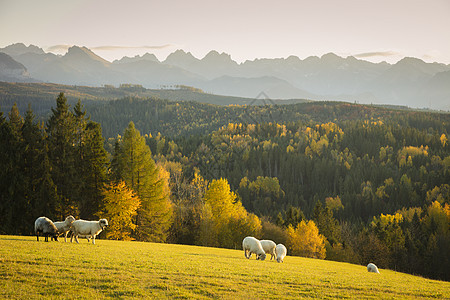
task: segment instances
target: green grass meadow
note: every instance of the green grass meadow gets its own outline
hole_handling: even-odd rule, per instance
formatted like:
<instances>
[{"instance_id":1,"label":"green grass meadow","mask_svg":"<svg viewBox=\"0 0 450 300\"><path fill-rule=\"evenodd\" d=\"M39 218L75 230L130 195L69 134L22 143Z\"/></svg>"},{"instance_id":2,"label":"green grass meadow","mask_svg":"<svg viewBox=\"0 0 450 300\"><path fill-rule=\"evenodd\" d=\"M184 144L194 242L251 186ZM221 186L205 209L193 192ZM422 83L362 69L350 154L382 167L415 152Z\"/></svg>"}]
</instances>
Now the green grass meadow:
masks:
<instances>
[{"instance_id":1,"label":"green grass meadow","mask_svg":"<svg viewBox=\"0 0 450 300\"><path fill-rule=\"evenodd\" d=\"M234 250L180 245L99 240L93 245L84 239L80 239L80 244L59 242L37 242L35 237L15 236L0 236L0 299L31 299L45 298L50 299L158 298L167 299L292 299L307 298L330 299L346 298L361 299L408 299L427 298L450 299L450 282L438 281L381 269L380 274L368 273L365 266L288 256L283 263L268 260L259 262L253 258L247 261L242 250Z\"/></svg>"}]
</instances>

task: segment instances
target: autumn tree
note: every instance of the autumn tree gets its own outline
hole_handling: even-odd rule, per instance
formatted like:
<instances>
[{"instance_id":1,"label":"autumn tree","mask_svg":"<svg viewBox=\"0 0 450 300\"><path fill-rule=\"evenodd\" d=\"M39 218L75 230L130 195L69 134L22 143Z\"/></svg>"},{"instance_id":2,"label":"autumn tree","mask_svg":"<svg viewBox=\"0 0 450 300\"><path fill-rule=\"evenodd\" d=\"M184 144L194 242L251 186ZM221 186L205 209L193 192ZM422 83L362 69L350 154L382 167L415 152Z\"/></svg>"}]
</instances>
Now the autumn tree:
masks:
<instances>
[{"instance_id":1,"label":"autumn tree","mask_svg":"<svg viewBox=\"0 0 450 300\"><path fill-rule=\"evenodd\" d=\"M248 213L237 198L236 194L231 190L227 180L222 178L217 180L212 180L208 187L204 197L204 205L202 213L202 225L200 235L200 239L204 245L217 246L231 248L237 248L240 244L246 235L257 235L261 229L261 223L259 219L256 215Z\"/></svg>"},{"instance_id":2,"label":"autumn tree","mask_svg":"<svg viewBox=\"0 0 450 300\"><path fill-rule=\"evenodd\" d=\"M123 240L130 240L132 231L135 230L136 226L133 222L135 216L140 205L140 200L132 190L127 187L124 181L120 181L116 183L107 184L103 191L104 202L102 211L98 213L99 217L107 218L109 225L106 235L108 239Z\"/></svg>"},{"instance_id":3,"label":"autumn tree","mask_svg":"<svg viewBox=\"0 0 450 300\"><path fill-rule=\"evenodd\" d=\"M166 240L171 221L172 211L172 205L169 198L169 194L165 180L167 179L160 176L160 172L151 156L150 148L145 144L145 139L135 127L134 123L130 122L124 133L123 138L117 145L113 160L115 161L115 170L116 174L113 177L122 179L137 195L141 201L141 205L139 208L134 222L137 226L134 235L136 239L143 241L149 241L162 242Z\"/></svg>"},{"instance_id":4,"label":"autumn tree","mask_svg":"<svg viewBox=\"0 0 450 300\"><path fill-rule=\"evenodd\" d=\"M326 255L325 242L325 237L319 233L318 229L313 220L308 221L302 220L295 228L289 225L286 231L288 238L287 244L288 248L293 255L314 258L324 259Z\"/></svg>"}]
</instances>

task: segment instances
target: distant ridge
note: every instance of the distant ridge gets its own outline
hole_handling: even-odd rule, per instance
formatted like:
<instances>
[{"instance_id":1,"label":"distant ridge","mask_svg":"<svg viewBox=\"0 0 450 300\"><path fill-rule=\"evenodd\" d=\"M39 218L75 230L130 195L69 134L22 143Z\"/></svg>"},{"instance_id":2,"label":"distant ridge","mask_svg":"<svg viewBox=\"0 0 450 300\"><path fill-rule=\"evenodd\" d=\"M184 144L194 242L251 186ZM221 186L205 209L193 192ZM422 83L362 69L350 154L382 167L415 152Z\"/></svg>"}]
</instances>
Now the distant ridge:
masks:
<instances>
[{"instance_id":1,"label":"distant ridge","mask_svg":"<svg viewBox=\"0 0 450 300\"><path fill-rule=\"evenodd\" d=\"M169 55L164 61L160 62L154 54L147 53L141 56L125 57L112 63L105 60L86 47L72 46L64 56L47 53L37 46L18 43L0 49L26 68L30 78L35 80L62 84L96 86L111 85L118 86L123 83L139 84L147 88L153 89L171 85L186 85L200 88L208 93L246 97L255 97L261 92L265 92L271 99L283 99L308 98L312 100L340 100L371 104L388 104L450 111L450 78L444 74L450 71L450 65L435 63L428 63L416 58L404 58L395 64L383 63L373 63L350 56L345 58L330 52L320 57L314 56L303 59L293 56L271 59L258 59L238 63L232 59L230 55L213 50L200 59L180 49Z\"/></svg>"}]
</instances>

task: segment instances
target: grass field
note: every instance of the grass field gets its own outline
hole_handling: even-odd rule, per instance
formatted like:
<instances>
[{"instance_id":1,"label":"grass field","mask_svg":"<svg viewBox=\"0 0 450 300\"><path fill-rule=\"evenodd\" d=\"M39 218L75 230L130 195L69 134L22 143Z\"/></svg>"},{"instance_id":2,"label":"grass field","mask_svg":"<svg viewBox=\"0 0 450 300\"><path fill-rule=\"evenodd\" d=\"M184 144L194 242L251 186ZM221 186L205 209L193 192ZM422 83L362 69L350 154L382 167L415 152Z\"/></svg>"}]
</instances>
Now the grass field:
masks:
<instances>
[{"instance_id":1,"label":"grass field","mask_svg":"<svg viewBox=\"0 0 450 300\"><path fill-rule=\"evenodd\" d=\"M308 298L331 299L341 298L406 299L429 298L450 299L450 282L437 281L387 270L380 269L381 274L369 273L364 266L287 256L285 262L246 260L242 250L233 250L179 245L97 240L95 246L80 238L80 244L59 242L36 242L36 237L10 236L0 236L0 298L33 299L41 298L60 299L146 298L179 299L291 299Z\"/></svg>"}]
</instances>

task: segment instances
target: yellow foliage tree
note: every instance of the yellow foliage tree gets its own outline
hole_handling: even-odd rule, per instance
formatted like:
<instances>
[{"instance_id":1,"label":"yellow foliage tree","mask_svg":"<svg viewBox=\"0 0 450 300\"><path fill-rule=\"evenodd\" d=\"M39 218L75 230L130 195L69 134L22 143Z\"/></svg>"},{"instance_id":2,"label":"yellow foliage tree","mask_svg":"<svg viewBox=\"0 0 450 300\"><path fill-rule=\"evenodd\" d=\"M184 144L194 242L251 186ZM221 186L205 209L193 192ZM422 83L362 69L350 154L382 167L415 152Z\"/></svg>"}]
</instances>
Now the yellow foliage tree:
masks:
<instances>
[{"instance_id":1,"label":"yellow foliage tree","mask_svg":"<svg viewBox=\"0 0 450 300\"><path fill-rule=\"evenodd\" d=\"M443 133L440 138L441 143L444 148L446 146L448 141L447 136Z\"/></svg>"},{"instance_id":2,"label":"yellow foliage tree","mask_svg":"<svg viewBox=\"0 0 450 300\"><path fill-rule=\"evenodd\" d=\"M319 231L313 220L306 222L303 219L294 229L290 224L286 230L287 238L287 245L293 255L301 256L306 257L323 259L326 257L325 238L323 235L319 234Z\"/></svg>"},{"instance_id":3,"label":"yellow foliage tree","mask_svg":"<svg viewBox=\"0 0 450 300\"><path fill-rule=\"evenodd\" d=\"M256 215L247 212L240 201L237 201L237 197L235 193L231 191L227 180L222 178L217 180L212 180L208 187L204 197L205 204L202 213L202 220L201 231L199 239L202 245L221 246L219 247L235 248L239 247L242 240L246 235L256 235L261 229L261 223L259 219Z\"/></svg>"},{"instance_id":4,"label":"yellow foliage tree","mask_svg":"<svg viewBox=\"0 0 450 300\"><path fill-rule=\"evenodd\" d=\"M116 184L110 184L105 187L103 191L104 201L104 209L100 214L109 220L109 226L106 234L108 239L123 240L131 240L131 232L136 229L136 225L132 221L137 214L137 210L140 205L140 200L132 190L127 187L124 181L121 181Z\"/></svg>"}]
</instances>

